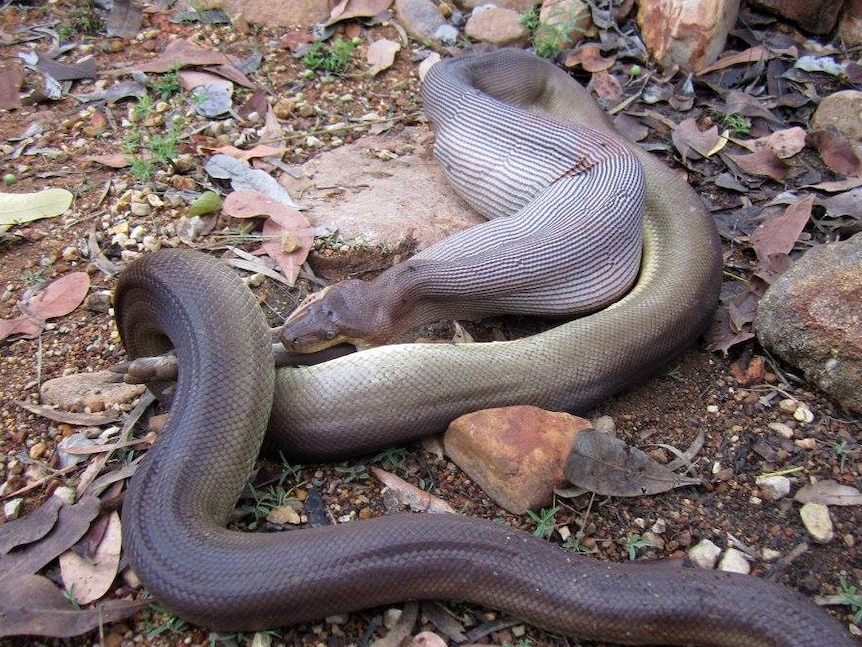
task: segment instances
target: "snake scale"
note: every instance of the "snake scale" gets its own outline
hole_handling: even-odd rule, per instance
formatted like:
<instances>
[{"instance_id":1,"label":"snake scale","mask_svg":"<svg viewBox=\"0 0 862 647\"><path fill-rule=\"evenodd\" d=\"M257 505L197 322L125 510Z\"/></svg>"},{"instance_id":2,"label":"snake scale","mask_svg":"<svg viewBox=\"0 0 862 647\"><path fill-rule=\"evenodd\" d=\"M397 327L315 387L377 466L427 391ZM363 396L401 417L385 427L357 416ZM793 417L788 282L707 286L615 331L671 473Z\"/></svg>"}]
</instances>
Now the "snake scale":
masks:
<instances>
[{"instance_id":1,"label":"snake scale","mask_svg":"<svg viewBox=\"0 0 862 647\"><path fill-rule=\"evenodd\" d=\"M552 409L582 410L649 375L699 335L714 306L721 268L720 251L713 225L686 183L654 159L632 147L643 168L646 185L641 270L632 289L612 306L525 340L493 344L383 346L314 366L274 368L267 325L253 295L235 275L215 259L192 251L167 250L149 255L130 265L120 278L115 297L116 320L129 356L140 357L175 349L180 369L169 421L132 480L123 509L124 546L129 561L148 590L179 615L195 623L222 630L254 630L316 620L328 615L416 599L462 599L498 609L552 630L585 638L631 644L742 646L849 647L855 643L837 622L795 591L756 578L723 572L606 563L566 552L532 536L490 522L453 515L401 515L287 533L261 534L232 532L224 527L265 438L292 460L323 460L365 452L443 430L450 419L470 410L526 402ZM435 65L426 81L422 96L439 137L454 136L463 119L494 104L499 127L517 136L519 123L534 119L525 107L603 132L606 146L617 151L620 141L588 95L561 70L528 54L503 50ZM466 170L443 158L451 177Z\"/></svg>"}]
</instances>

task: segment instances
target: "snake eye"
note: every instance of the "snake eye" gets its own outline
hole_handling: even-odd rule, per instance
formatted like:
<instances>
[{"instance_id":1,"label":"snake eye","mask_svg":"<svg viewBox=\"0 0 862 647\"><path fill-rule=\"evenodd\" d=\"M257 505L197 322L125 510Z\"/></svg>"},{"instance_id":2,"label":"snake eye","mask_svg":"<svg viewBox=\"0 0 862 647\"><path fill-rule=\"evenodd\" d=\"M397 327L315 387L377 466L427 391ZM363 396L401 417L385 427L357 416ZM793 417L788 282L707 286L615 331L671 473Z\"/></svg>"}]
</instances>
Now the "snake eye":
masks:
<instances>
[{"instance_id":1,"label":"snake eye","mask_svg":"<svg viewBox=\"0 0 862 647\"><path fill-rule=\"evenodd\" d=\"M336 332L332 330L330 330L326 332L326 338L327 340L331 340L335 338L336 336Z\"/></svg>"}]
</instances>

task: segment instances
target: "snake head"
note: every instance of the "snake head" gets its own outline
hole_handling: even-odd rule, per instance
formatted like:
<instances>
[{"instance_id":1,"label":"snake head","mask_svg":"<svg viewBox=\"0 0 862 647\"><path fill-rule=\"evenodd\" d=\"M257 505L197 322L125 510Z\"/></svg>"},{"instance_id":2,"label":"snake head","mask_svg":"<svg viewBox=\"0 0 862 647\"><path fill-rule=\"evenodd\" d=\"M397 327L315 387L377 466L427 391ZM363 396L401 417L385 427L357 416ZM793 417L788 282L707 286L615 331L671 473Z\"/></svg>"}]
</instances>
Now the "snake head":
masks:
<instances>
[{"instance_id":1,"label":"snake head","mask_svg":"<svg viewBox=\"0 0 862 647\"><path fill-rule=\"evenodd\" d=\"M299 353L313 353L342 344L351 344L359 349L366 348L381 343L375 341L374 317L368 315L370 304L367 294L368 283L356 280L349 280L328 287L307 297L287 318L281 333L281 341L287 350Z\"/></svg>"}]
</instances>

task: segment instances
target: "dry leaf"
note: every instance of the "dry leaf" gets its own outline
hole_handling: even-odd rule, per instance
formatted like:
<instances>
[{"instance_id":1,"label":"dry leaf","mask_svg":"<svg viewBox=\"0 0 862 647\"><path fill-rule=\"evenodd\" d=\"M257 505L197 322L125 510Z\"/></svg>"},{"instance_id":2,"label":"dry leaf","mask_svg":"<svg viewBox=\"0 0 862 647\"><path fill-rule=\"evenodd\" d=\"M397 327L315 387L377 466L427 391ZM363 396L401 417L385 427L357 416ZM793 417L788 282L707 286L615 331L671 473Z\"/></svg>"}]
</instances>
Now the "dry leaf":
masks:
<instances>
[{"instance_id":1,"label":"dry leaf","mask_svg":"<svg viewBox=\"0 0 862 647\"><path fill-rule=\"evenodd\" d=\"M227 155L236 159L247 161L255 158L272 157L280 157L286 153L288 149L285 147L276 147L259 144L250 149L244 150L230 145L226 145L213 149L202 149L209 152Z\"/></svg>"},{"instance_id":2,"label":"dry leaf","mask_svg":"<svg viewBox=\"0 0 862 647\"><path fill-rule=\"evenodd\" d=\"M8 521L0 527L0 555L4 555L14 548L28 544L38 540L45 536L56 524L60 508L64 503L58 496L51 496L38 508L25 517Z\"/></svg>"},{"instance_id":3,"label":"dry leaf","mask_svg":"<svg viewBox=\"0 0 862 647\"><path fill-rule=\"evenodd\" d=\"M698 128L696 118L687 118L678 124L672 134L673 144L684 160L688 158L692 150L703 157L708 157L716 147L720 140L717 126L713 126L702 133Z\"/></svg>"},{"instance_id":4,"label":"dry leaf","mask_svg":"<svg viewBox=\"0 0 862 647\"><path fill-rule=\"evenodd\" d=\"M161 56L137 67L138 71L153 73L164 73L181 67L211 65L230 65L231 62L227 55L214 49L204 47L195 43L181 39L169 42ZM119 71L124 74L128 74L128 68Z\"/></svg>"},{"instance_id":5,"label":"dry leaf","mask_svg":"<svg viewBox=\"0 0 862 647\"><path fill-rule=\"evenodd\" d=\"M740 142L751 150L756 151L764 148L770 150L780 159L787 159L798 153L804 149L806 142L806 132L800 127L792 127L792 128L780 130L774 132L767 136L755 139L748 142Z\"/></svg>"},{"instance_id":6,"label":"dry leaf","mask_svg":"<svg viewBox=\"0 0 862 647\"><path fill-rule=\"evenodd\" d=\"M814 199L814 195L809 195L804 198L788 206L780 216L771 219L759 225L751 235L751 243L759 260L764 260L773 255L790 254L800 234L810 218Z\"/></svg>"},{"instance_id":7,"label":"dry leaf","mask_svg":"<svg viewBox=\"0 0 862 647\"><path fill-rule=\"evenodd\" d=\"M23 72L20 66L15 65L9 68L0 69L0 109L5 110L11 110L21 106L20 91L23 81Z\"/></svg>"},{"instance_id":8,"label":"dry leaf","mask_svg":"<svg viewBox=\"0 0 862 647\"><path fill-rule=\"evenodd\" d=\"M371 470L374 476L386 486L395 492L404 506L418 512L443 513L456 513L456 511L444 501L416 487L391 473L373 466Z\"/></svg>"},{"instance_id":9,"label":"dry leaf","mask_svg":"<svg viewBox=\"0 0 862 647\"><path fill-rule=\"evenodd\" d=\"M695 72L697 76L704 75L708 73L735 65L742 64L748 64L768 60L776 56L766 48L762 46L756 46L743 51L726 55L713 63Z\"/></svg>"},{"instance_id":10,"label":"dry leaf","mask_svg":"<svg viewBox=\"0 0 862 647\"><path fill-rule=\"evenodd\" d=\"M401 48L400 43L386 39L380 39L371 44L368 48L367 55L367 61L370 66L369 73L371 76L375 76L380 72L392 66L394 62L396 54Z\"/></svg>"},{"instance_id":11,"label":"dry leaf","mask_svg":"<svg viewBox=\"0 0 862 647\"><path fill-rule=\"evenodd\" d=\"M862 493L854 487L838 483L832 480L824 480L802 487L793 498L802 503L820 503L826 505L848 506L853 505L862 505Z\"/></svg>"},{"instance_id":12,"label":"dry leaf","mask_svg":"<svg viewBox=\"0 0 862 647\"><path fill-rule=\"evenodd\" d=\"M766 176L778 182L782 182L785 178L789 170L789 166L771 150L766 148L762 148L754 153L738 155L734 154L728 154L727 157L737 164L743 172L753 175Z\"/></svg>"},{"instance_id":13,"label":"dry leaf","mask_svg":"<svg viewBox=\"0 0 862 647\"><path fill-rule=\"evenodd\" d=\"M833 171L842 175L850 177L862 177L862 159L851 142L847 138L832 130L820 130L808 134L808 143L819 152L822 160Z\"/></svg>"},{"instance_id":14,"label":"dry leaf","mask_svg":"<svg viewBox=\"0 0 862 647\"><path fill-rule=\"evenodd\" d=\"M660 493L678 487L701 483L699 479L679 475L651 459L642 450L627 446L623 441L601 432L585 429L576 436L571 453L564 469L565 476L573 484L601 495L629 497Z\"/></svg>"},{"instance_id":15,"label":"dry leaf","mask_svg":"<svg viewBox=\"0 0 862 647\"><path fill-rule=\"evenodd\" d=\"M338 22L354 18L365 17L373 17L387 10L392 3L392 0L341 0L331 11L329 19L326 21L325 26L329 26Z\"/></svg>"},{"instance_id":16,"label":"dry leaf","mask_svg":"<svg viewBox=\"0 0 862 647\"><path fill-rule=\"evenodd\" d=\"M119 515L116 511L110 514L105 531L91 559L85 558L73 550L67 551L59 557L62 580L67 591L74 591L76 600L83 605L99 599L108 592L117 574L120 560L121 546L121 524Z\"/></svg>"},{"instance_id":17,"label":"dry leaf","mask_svg":"<svg viewBox=\"0 0 862 647\"><path fill-rule=\"evenodd\" d=\"M599 71L592 74L588 87L601 99L611 102L617 102L621 99L623 92L620 82L612 75L605 71Z\"/></svg>"},{"instance_id":18,"label":"dry leaf","mask_svg":"<svg viewBox=\"0 0 862 647\"><path fill-rule=\"evenodd\" d=\"M78 307L86 296L90 285L90 279L88 274L84 272L74 272L63 276L44 287L25 304L21 306L28 314L14 318L0 321L0 340L4 339L11 335L20 335L27 338L38 335L45 320L62 316L71 312Z\"/></svg>"},{"instance_id":19,"label":"dry leaf","mask_svg":"<svg viewBox=\"0 0 862 647\"><path fill-rule=\"evenodd\" d=\"M598 44L592 43L588 43L583 45L578 49L568 54L563 65L567 68L573 68L580 65L585 71L593 73L606 70L613 66L616 61L616 57L605 58L601 54L601 50Z\"/></svg>"},{"instance_id":20,"label":"dry leaf","mask_svg":"<svg viewBox=\"0 0 862 647\"><path fill-rule=\"evenodd\" d=\"M150 600L114 600L106 602L95 609L74 610L58 588L47 578L35 574L0 580L0 637L15 636L35 636L70 637L85 634L105 624L119 621L130 617L150 604Z\"/></svg>"},{"instance_id":21,"label":"dry leaf","mask_svg":"<svg viewBox=\"0 0 862 647\"><path fill-rule=\"evenodd\" d=\"M0 558L0 570L3 574L3 579L32 574L37 572L72 546L87 532L91 523L99 513L100 501L94 497L85 497L74 505L61 507L57 522L50 533L42 539L20 548Z\"/></svg>"}]
</instances>

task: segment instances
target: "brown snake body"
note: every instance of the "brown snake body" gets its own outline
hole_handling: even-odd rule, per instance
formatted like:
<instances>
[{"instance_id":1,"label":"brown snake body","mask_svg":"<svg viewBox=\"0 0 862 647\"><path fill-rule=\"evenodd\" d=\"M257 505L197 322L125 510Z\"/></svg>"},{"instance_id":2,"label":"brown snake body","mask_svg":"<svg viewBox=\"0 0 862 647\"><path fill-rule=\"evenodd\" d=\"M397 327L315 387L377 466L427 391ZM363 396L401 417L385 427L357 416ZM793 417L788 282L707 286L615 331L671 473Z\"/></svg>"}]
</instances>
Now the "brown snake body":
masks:
<instances>
[{"instance_id":1,"label":"brown snake body","mask_svg":"<svg viewBox=\"0 0 862 647\"><path fill-rule=\"evenodd\" d=\"M130 356L154 355L174 346L181 369L168 424L132 480L123 511L124 547L142 582L157 598L184 618L216 629L253 630L315 620L331 614L413 599L458 598L497 608L545 628L586 638L632 644L848 647L854 644L838 623L795 591L751 577L722 572L605 563L568 553L534 537L488 522L451 515L404 515L281 534L246 534L226 530L224 526L258 454L269 419L269 441L281 446L290 459L320 459L359 453L438 431L459 413L502 404L530 403L554 409L583 409L643 378L697 337L714 305L720 272L720 255L714 228L687 185L649 156L635 151L644 167L647 188L642 269L633 290L613 306L523 341L483 345L382 347L311 367L274 369L266 324L254 297L232 272L209 256L183 251L158 252L131 265L120 278L115 300L118 327ZM425 94L426 103L455 101L465 93L498 95L511 107L505 118L515 120L524 116L514 105L530 105L607 132L598 107L563 72L524 53L505 51L434 67L442 96Z\"/></svg>"}]
</instances>

